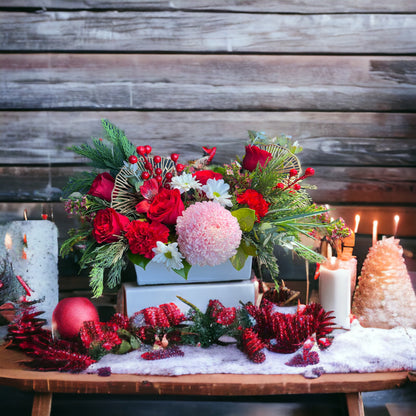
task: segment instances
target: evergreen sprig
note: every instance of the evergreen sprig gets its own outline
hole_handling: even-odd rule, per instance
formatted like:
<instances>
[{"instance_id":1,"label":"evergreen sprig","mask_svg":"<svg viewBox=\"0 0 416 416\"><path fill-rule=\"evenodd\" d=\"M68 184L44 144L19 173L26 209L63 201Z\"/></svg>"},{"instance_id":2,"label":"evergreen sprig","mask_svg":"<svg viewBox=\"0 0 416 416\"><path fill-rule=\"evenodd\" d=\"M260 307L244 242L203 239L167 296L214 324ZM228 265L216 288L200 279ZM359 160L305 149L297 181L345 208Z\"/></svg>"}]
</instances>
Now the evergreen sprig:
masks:
<instances>
[{"instance_id":1,"label":"evergreen sprig","mask_svg":"<svg viewBox=\"0 0 416 416\"><path fill-rule=\"evenodd\" d=\"M72 193L77 192L81 194L86 194L90 188L92 183L97 175L97 171L93 171L89 172L85 171L83 172L77 173L70 177L67 183L63 189L63 193L62 198L67 199Z\"/></svg>"},{"instance_id":2,"label":"evergreen sprig","mask_svg":"<svg viewBox=\"0 0 416 416\"><path fill-rule=\"evenodd\" d=\"M100 297L104 289L104 283L105 273L107 270L107 284L109 288L113 288L120 284L121 274L122 270L124 270L127 264L125 254L128 249L128 245L121 238L119 241L94 247L94 249L83 256L82 262L84 266L92 266L90 273L90 284L93 293L93 297Z\"/></svg>"},{"instance_id":3,"label":"evergreen sprig","mask_svg":"<svg viewBox=\"0 0 416 416\"><path fill-rule=\"evenodd\" d=\"M103 119L102 123L105 133L105 137L106 141L100 138L92 138L93 146L86 144L78 146L73 146L68 149L76 153L89 159L90 159L90 165L98 169L108 170L115 176L123 165L124 161L127 160L130 155L137 155L134 145L128 140L123 131L118 128L107 120ZM109 142L110 146L105 143Z\"/></svg>"}]
</instances>

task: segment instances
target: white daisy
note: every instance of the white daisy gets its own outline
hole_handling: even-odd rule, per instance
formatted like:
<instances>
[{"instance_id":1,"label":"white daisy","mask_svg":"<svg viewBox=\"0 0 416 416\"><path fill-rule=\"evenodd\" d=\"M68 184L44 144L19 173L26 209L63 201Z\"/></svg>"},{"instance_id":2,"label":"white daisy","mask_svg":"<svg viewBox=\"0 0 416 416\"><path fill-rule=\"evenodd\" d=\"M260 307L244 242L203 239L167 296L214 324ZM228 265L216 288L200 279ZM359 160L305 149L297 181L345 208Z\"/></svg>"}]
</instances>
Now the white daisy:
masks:
<instances>
[{"instance_id":1,"label":"white daisy","mask_svg":"<svg viewBox=\"0 0 416 416\"><path fill-rule=\"evenodd\" d=\"M168 269L183 269L182 259L184 258L177 248L178 243L165 244L157 240L157 247L152 249L155 254L152 260L153 262L160 263L164 264Z\"/></svg>"},{"instance_id":2,"label":"white daisy","mask_svg":"<svg viewBox=\"0 0 416 416\"><path fill-rule=\"evenodd\" d=\"M181 175L173 177L170 185L172 189L179 189L179 190L181 194L185 192L187 192L192 189L201 189L201 185L199 181L195 179L191 173L186 173Z\"/></svg>"},{"instance_id":3,"label":"white daisy","mask_svg":"<svg viewBox=\"0 0 416 416\"><path fill-rule=\"evenodd\" d=\"M208 198L216 202L225 207L226 206L231 207L232 203L230 199L231 195L228 192L230 186L221 179L217 180L213 179L208 179L207 184L202 186L202 189L205 193Z\"/></svg>"}]
</instances>

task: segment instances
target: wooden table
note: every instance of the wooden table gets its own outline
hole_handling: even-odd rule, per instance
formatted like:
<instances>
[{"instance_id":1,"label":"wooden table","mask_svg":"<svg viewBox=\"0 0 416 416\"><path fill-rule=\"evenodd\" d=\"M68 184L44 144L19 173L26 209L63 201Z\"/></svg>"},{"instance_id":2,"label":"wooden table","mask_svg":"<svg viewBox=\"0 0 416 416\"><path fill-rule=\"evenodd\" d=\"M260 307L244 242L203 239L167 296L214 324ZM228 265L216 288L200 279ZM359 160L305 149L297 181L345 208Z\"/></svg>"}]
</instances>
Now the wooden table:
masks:
<instances>
[{"instance_id":1,"label":"wooden table","mask_svg":"<svg viewBox=\"0 0 416 416\"><path fill-rule=\"evenodd\" d=\"M114 374L108 377L101 377L95 374L85 375L54 372L45 372L33 371L25 369L18 362L28 358L21 353L0 347L0 384L26 391L34 391L34 397L32 411L32 416L45 416L50 415L53 393L106 394L113 394L199 396L262 396L292 394L342 393L346 394L346 402L350 416L364 416L364 410L361 396L361 392L391 389L400 387L410 381L415 381L413 375L407 372L331 374L325 374L316 379L307 379L300 375L249 375L227 374L187 375L171 377L165 376L133 375Z\"/></svg>"}]
</instances>

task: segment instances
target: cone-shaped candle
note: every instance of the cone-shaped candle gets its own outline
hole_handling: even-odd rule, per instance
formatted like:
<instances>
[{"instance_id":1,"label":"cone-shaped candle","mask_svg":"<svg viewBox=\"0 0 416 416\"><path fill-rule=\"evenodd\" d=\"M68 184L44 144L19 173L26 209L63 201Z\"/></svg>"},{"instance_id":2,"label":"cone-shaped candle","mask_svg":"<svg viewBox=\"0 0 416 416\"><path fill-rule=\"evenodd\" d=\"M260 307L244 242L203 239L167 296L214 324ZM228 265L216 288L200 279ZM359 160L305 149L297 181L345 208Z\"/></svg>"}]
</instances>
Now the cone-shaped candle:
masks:
<instances>
[{"instance_id":1,"label":"cone-shaped candle","mask_svg":"<svg viewBox=\"0 0 416 416\"><path fill-rule=\"evenodd\" d=\"M403 257L403 249L399 244L399 240L392 237L384 238L371 247L364 262L356 291L354 297L352 312L359 320L362 326L368 327L391 328L399 326L416 328L416 297Z\"/></svg>"}]
</instances>

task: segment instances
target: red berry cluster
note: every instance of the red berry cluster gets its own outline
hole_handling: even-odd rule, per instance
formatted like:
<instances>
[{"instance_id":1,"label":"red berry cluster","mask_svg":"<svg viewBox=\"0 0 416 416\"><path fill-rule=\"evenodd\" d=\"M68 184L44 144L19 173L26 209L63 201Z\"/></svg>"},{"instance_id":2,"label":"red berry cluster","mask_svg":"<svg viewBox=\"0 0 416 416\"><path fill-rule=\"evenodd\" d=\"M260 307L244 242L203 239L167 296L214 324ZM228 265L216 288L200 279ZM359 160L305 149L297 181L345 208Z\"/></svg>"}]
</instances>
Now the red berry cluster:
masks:
<instances>
[{"instance_id":1,"label":"red berry cluster","mask_svg":"<svg viewBox=\"0 0 416 416\"><path fill-rule=\"evenodd\" d=\"M153 156L153 164L149 157L149 156L152 151L152 147L148 145L144 146L137 146L136 150L138 155L143 158L144 162L144 166L145 170L142 172L141 177L144 180L155 178L160 185L164 179L168 182L172 179L173 175L170 171L165 174L165 178L162 177L163 171L160 165L162 160L161 156L157 155ZM176 153L172 153L170 158L174 162L176 171L177 173L181 173L185 168L184 164L177 163L180 155ZM135 155L131 155L128 160L130 164L136 164L138 161L138 157Z\"/></svg>"},{"instance_id":2,"label":"red berry cluster","mask_svg":"<svg viewBox=\"0 0 416 416\"><path fill-rule=\"evenodd\" d=\"M298 182L305 179L306 178L315 174L315 170L313 168L309 167L305 170L305 172L302 176L298 177L298 171L295 169L291 169L289 172L289 176L287 186L283 183L279 182L276 186L277 189L285 190L291 188L296 191L300 190L301 186Z\"/></svg>"}]
</instances>

